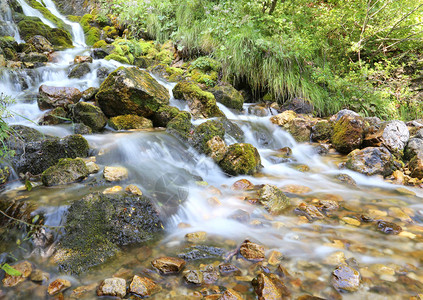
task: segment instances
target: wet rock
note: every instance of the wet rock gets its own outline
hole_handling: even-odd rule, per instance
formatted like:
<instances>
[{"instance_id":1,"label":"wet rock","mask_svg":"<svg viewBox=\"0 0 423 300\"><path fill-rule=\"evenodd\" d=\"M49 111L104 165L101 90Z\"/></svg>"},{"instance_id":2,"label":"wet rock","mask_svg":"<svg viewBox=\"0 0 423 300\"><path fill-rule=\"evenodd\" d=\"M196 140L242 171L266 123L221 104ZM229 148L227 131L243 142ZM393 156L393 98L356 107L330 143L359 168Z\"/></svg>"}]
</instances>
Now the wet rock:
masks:
<instances>
[{"instance_id":1,"label":"wet rock","mask_svg":"<svg viewBox=\"0 0 423 300\"><path fill-rule=\"evenodd\" d=\"M225 134L225 130L221 122L214 120L208 120L195 128L192 138L192 142L195 148L201 152L205 153L207 149L207 142L215 137L219 137L223 139Z\"/></svg>"},{"instance_id":2,"label":"wet rock","mask_svg":"<svg viewBox=\"0 0 423 300\"><path fill-rule=\"evenodd\" d=\"M402 232L402 227L394 223L386 221L378 221L377 224L377 230L387 234L392 234L396 235Z\"/></svg>"},{"instance_id":3,"label":"wet rock","mask_svg":"<svg viewBox=\"0 0 423 300\"><path fill-rule=\"evenodd\" d=\"M390 152L386 148L382 147L368 147L362 150L355 150L348 155L348 159L346 163L346 167L357 172L359 172L369 176L379 174L385 176L391 175L395 168L393 158Z\"/></svg>"},{"instance_id":4,"label":"wet rock","mask_svg":"<svg viewBox=\"0 0 423 300\"><path fill-rule=\"evenodd\" d=\"M66 233L61 240L57 253L54 258L61 271L68 272L72 274L80 274L92 267L101 264L119 252L119 247L148 241L156 237L163 229L160 217L153 204L148 198L124 194L114 194L106 195L99 193L94 193L74 202L68 210L65 226Z\"/></svg>"},{"instance_id":5,"label":"wet rock","mask_svg":"<svg viewBox=\"0 0 423 300\"><path fill-rule=\"evenodd\" d=\"M178 257L188 261L205 259L216 258L221 258L224 253L224 250L216 247L199 245L200 246L196 246L190 247L185 249L183 253L178 254Z\"/></svg>"},{"instance_id":6,"label":"wet rock","mask_svg":"<svg viewBox=\"0 0 423 300\"><path fill-rule=\"evenodd\" d=\"M218 267L219 271L222 276L237 276L241 275L241 270L237 267L234 265L227 263L220 263Z\"/></svg>"},{"instance_id":7,"label":"wet rock","mask_svg":"<svg viewBox=\"0 0 423 300\"><path fill-rule=\"evenodd\" d=\"M331 138L333 130L333 127L331 123L327 121L323 120L318 122L312 127L311 133L311 137L312 141L319 142L319 143L324 142L328 142Z\"/></svg>"},{"instance_id":8,"label":"wet rock","mask_svg":"<svg viewBox=\"0 0 423 300\"><path fill-rule=\"evenodd\" d=\"M235 220L241 223L247 223L250 219L250 215L247 211L240 209L238 209L230 215L229 214L228 218L231 219Z\"/></svg>"},{"instance_id":9,"label":"wet rock","mask_svg":"<svg viewBox=\"0 0 423 300\"><path fill-rule=\"evenodd\" d=\"M420 152L410 160L409 165L408 165L411 172L411 174L410 175L419 179L423 179L423 151Z\"/></svg>"},{"instance_id":10,"label":"wet rock","mask_svg":"<svg viewBox=\"0 0 423 300\"><path fill-rule=\"evenodd\" d=\"M128 171L126 168L122 167L115 167L107 166L104 169L103 177L107 180L105 181L114 182L125 180L128 178Z\"/></svg>"},{"instance_id":11,"label":"wet rock","mask_svg":"<svg viewBox=\"0 0 423 300\"><path fill-rule=\"evenodd\" d=\"M284 284L277 275L273 274L269 274L259 273L255 279L253 279L252 284L257 295L259 300L267 300L286 299L290 299L290 292Z\"/></svg>"},{"instance_id":12,"label":"wet rock","mask_svg":"<svg viewBox=\"0 0 423 300\"><path fill-rule=\"evenodd\" d=\"M97 290L97 295L100 296L111 296L123 298L126 294L126 283L125 279L119 278L107 278L101 283Z\"/></svg>"},{"instance_id":13,"label":"wet rock","mask_svg":"<svg viewBox=\"0 0 423 300\"><path fill-rule=\"evenodd\" d=\"M39 93L37 97L38 106L42 110L44 110L58 107L62 107L66 108L69 105L77 102L82 98L82 94L79 90L75 88L63 87L55 87L51 86L41 85L39 89Z\"/></svg>"},{"instance_id":14,"label":"wet rock","mask_svg":"<svg viewBox=\"0 0 423 300\"><path fill-rule=\"evenodd\" d=\"M91 72L90 64L88 63L80 63L82 64L78 64L71 67L69 71L68 78L72 79L73 78L77 78L79 79L83 77Z\"/></svg>"},{"instance_id":15,"label":"wet rock","mask_svg":"<svg viewBox=\"0 0 423 300\"><path fill-rule=\"evenodd\" d=\"M289 100L284 103L282 107L282 110L291 110L298 114L309 114L313 113L314 109L312 103L302 98L295 97L295 98Z\"/></svg>"},{"instance_id":16,"label":"wet rock","mask_svg":"<svg viewBox=\"0 0 423 300\"><path fill-rule=\"evenodd\" d=\"M243 130L235 123L231 121L225 117L216 118L218 119L216 120L220 121L223 126L224 129L226 134L232 137L237 141L239 142L243 142L245 138Z\"/></svg>"},{"instance_id":17,"label":"wet rock","mask_svg":"<svg viewBox=\"0 0 423 300\"><path fill-rule=\"evenodd\" d=\"M61 279L59 278L50 283L48 287L48 294L51 296L55 295L61 292L62 292L68 288L72 286L71 285L70 281L63 279Z\"/></svg>"},{"instance_id":18,"label":"wet rock","mask_svg":"<svg viewBox=\"0 0 423 300\"><path fill-rule=\"evenodd\" d=\"M270 114L269 109L266 104L260 103L258 104L256 104L248 106L248 114L254 115L260 117L264 117L269 115Z\"/></svg>"},{"instance_id":19,"label":"wet rock","mask_svg":"<svg viewBox=\"0 0 423 300\"><path fill-rule=\"evenodd\" d=\"M136 185L131 184L129 185L125 188L125 192L129 193L130 194L141 196L142 196L143 193L142 192Z\"/></svg>"},{"instance_id":20,"label":"wet rock","mask_svg":"<svg viewBox=\"0 0 423 300\"><path fill-rule=\"evenodd\" d=\"M406 125L403 121L393 120L395 121L390 121L383 124L380 127L376 132L372 133L366 137L367 143L371 146L378 147L383 146L392 152L398 152L404 150L405 146L406 146L409 139L409 131Z\"/></svg>"},{"instance_id":21,"label":"wet rock","mask_svg":"<svg viewBox=\"0 0 423 300\"><path fill-rule=\"evenodd\" d=\"M229 146L227 151L223 159L219 162L219 166L223 169L223 171L230 175L251 175L257 172L261 167L261 161L260 156L256 148L250 144L242 143L237 143Z\"/></svg>"},{"instance_id":22,"label":"wet rock","mask_svg":"<svg viewBox=\"0 0 423 300\"><path fill-rule=\"evenodd\" d=\"M335 179L343 183L345 183L352 186L356 186L356 183L354 179L350 176L346 174L339 174L335 176Z\"/></svg>"},{"instance_id":23,"label":"wet rock","mask_svg":"<svg viewBox=\"0 0 423 300\"><path fill-rule=\"evenodd\" d=\"M32 45L38 52L53 52L53 47L51 43L43 36L39 35L35 35L28 40L27 43Z\"/></svg>"},{"instance_id":24,"label":"wet rock","mask_svg":"<svg viewBox=\"0 0 423 300\"><path fill-rule=\"evenodd\" d=\"M216 104L216 100L212 93L208 92L202 91L196 83L187 81L180 81L173 89L173 94L176 99L184 100L187 101L189 107L192 114L194 118L201 118L220 117L224 115L220 110Z\"/></svg>"},{"instance_id":25,"label":"wet rock","mask_svg":"<svg viewBox=\"0 0 423 300\"><path fill-rule=\"evenodd\" d=\"M339 264L336 268L332 273L332 284L336 290L341 291L350 292L354 292L358 290L360 286L360 273L356 270L347 264Z\"/></svg>"},{"instance_id":26,"label":"wet rock","mask_svg":"<svg viewBox=\"0 0 423 300\"><path fill-rule=\"evenodd\" d=\"M283 254L281 252L274 250L270 252L268 260L268 263L273 266L276 266L280 264L283 257Z\"/></svg>"},{"instance_id":27,"label":"wet rock","mask_svg":"<svg viewBox=\"0 0 423 300\"><path fill-rule=\"evenodd\" d=\"M50 167L42 173L41 180L45 186L52 186L66 184L80 181L87 177L89 173L85 163L81 158L73 159L67 158L65 159L60 159L58 163L54 166Z\"/></svg>"},{"instance_id":28,"label":"wet rock","mask_svg":"<svg viewBox=\"0 0 423 300\"><path fill-rule=\"evenodd\" d=\"M217 102L224 104L226 107L235 109L240 110L243 108L244 98L241 93L234 88L230 85L224 85L220 86L216 86L213 88L208 90L214 95L214 96Z\"/></svg>"},{"instance_id":29,"label":"wet rock","mask_svg":"<svg viewBox=\"0 0 423 300\"><path fill-rule=\"evenodd\" d=\"M31 281L38 282L48 282L50 278L50 274L42 271L43 270L37 269L33 271L30 276Z\"/></svg>"},{"instance_id":30,"label":"wet rock","mask_svg":"<svg viewBox=\"0 0 423 300\"><path fill-rule=\"evenodd\" d=\"M55 125L60 124L66 122L67 118L67 114L64 108L62 107L57 107L46 113L42 117L39 122L39 125Z\"/></svg>"},{"instance_id":31,"label":"wet rock","mask_svg":"<svg viewBox=\"0 0 423 300\"><path fill-rule=\"evenodd\" d=\"M95 100L95 95L98 93L99 89L100 88L91 87L82 92L82 98L86 101L91 101Z\"/></svg>"},{"instance_id":32,"label":"wet rock","mask_svg":"<svg viewBox=\"0 0 423 300\"><path fill-rule=\"evenodd\" d=\"M154 126L159 127L166 127L169 122L180 113L179 109L175 107L167 105L163 105L155 112L152 118Z\"/></svg>"},{"instance_id":33,"label":"wet rock","mask_svg":"<svg viewBox=\"0 0 423 300\"><path fill-rule=\"evenodd\" d=\"M77 123L73 125L73 129L75 134L86 135L91 134L93 133L92 129L88 126L82 123Z\"/></svg>"},{"instance_id":34,"label":"wet rock","mask_svg":"<svg viewBox=\"0 0 423 300\"><path fill-rule=\"evenodd\" d=\"M220 300L241 300L243 299L241 295L237 292L232 289L227 289L222 295L219 299Z\"/></svg>"},{"instance_id":35,"label":"wet rock","mask_svg":"<svg viewBox=\"0 0 423 300\"><path fill-rule=\"evenodd\" d=\"M184 271L184 275L183 275L185 282L190 283L188 284L201 285L203 282L203 275L201 271L197 270L186 270L188 271Z\"/></svg>"},{"instance_id":36,"label":"wet rock","mask_svg":"<svg viewBox=\"0 0 423 300\"><path fill-rule=\"evenodd\" d=\"M344 115L334 124L332 137L331 138L332 143L335 149L341 153L348 153L355 149L359 148L363 142L364 134L364 122L362 118L356 116Z\"/></svg>"},{"instance_id":37,"label":"wet rock","mask_svg":"<svg viewBox=\"0 0 423 300\"><path fill-rule=\"evenodd\" d=\"M279 214L285 210L290 204L290 202L286 195L280 189L273 185L266 184L258 191L259 195L259 201L270 213L275 214Z\"/></svg>"},{"instance_id":38,"label":"wet rock","mask_svg":"<svg viewBox=\"0 0 423 300\"><path fill-rule=\"evenodd\" d=\"M90 161L85 163L89 174L98 173L100 171L100 167L94 162Z\"/></svg>"},{"instance_id":39,"label":"wet rock","mask_svg":"<svg viewBox=\"0 0 423 300\"><path fill-rule=\"evenodd\" d=\"M316 206L310 204L310 205L304 204L306 203L302 203L293 211L298 215L304 216L310 221L312 221L318 219L324 219L325 217L318 209Z\"/></svg>"},{"instance_id":40,"label":"wet rock","mask_svg":"<svg viewBox=\"0 0 423 300\"><path fill-rule=\"evenodd\" d=\"M245 259L253 261L260 261L264 260L265 255L263 246L255 243L250 242L249 240L245 240L241 245L239 251L240 255L242 255Z\"/></svg>"},{"instance_id":41,"label":"wet rock","mask_svg":"<svg viewBox=\"0 0 423 300\"><path fill-rule=\"evenodd\" d=\"M215 268L214 269L213 265L206 265L201 271L203 276L203 282L206 284L214 284L219 278L219 274Z\"/></svg>"},{"instance_id":42,"label":"wet rock","mask_svg":"<svg viewBox=\"0 0 423 300\"><path fill-rule=\"evenodd\" d=\"M254 188L254 184L252 184L249 180L245 179L241 179L237 181L231 186L231 189L236 191L241 190L248 190Z\"/></svg>"},{"instance_id":43,"label":"wet rock","mask_svg":"<svg viewBox=\"0 0 423 300\"><path fill-rule=\"evenodd\" d=\"M310 139L311 129L315 122L315 121L309 118L309 117L297 115L294 111L288 110L270 118L271 122L282 127L286 130L291 133L296 140L302 142L308 142Z\"/></svg>"},{"instance_id":44,"label":"wet rock","mask_svg":"<svg viewBox=\"0 0 423 300\"><path fill-rule=\"evenodd\" d=\"M44 63L48 62L48 56L41 53L32 52L28 53L22 53L20 56L20 61L28 63L35 63L33 64L40 63Z\"/></svg>"},{"instance_id":45,"label":"wet rock","mask_svg":"<svg viewBox=\"0 0 423 300\"><path fill-rule=\"evenodd\" d=\"M226 144L222 138L218 136L214 136L214 137L207 141L207 142L204 149L205 153L206 154L210 156L214 161L218 163L219 162L223 159L225 155L228 150L228 148Z\"/></svg>"},{"instance_id":46,"label":"wet rock","mask_svg":"<svg viewBox=\"0 0 423 300\"><path fill-rule=\"evenodd\" d=\"M166 88L161 85L147 72L134 67L126 68L120 67L109 75L101 85L99 91L96 96L96 100L106 116L111 117L119 115L130 114L140 115L145 117L149 117L163 105L169 104L169 94Z\"/></svg>"},{"instance_id":47,"label":"wet rock","mask_svg":"<svg viewBox=\"0 0 423 300\"><path fill-rule=\"evenodd\" d=\"M76 55L78 56L75 56L74 60L74 64L88 63L92 63L93 62L93 58L90 56L82 56Z\"/></svg>"},{"instance_id":48,"label":"wet rock","mask_svg":"<svg viewBox=\"0 0 423 300\"><path fill-rule=\"evenodd\" d=\"M71 293L69 297L71 298L69 299L82 299L90 297L87 295L91 294L95 294L93 292L95 291L97 287L97 283L93 283L93 284L82 286L80 286L74 289Z\"/></svg>"},{"instance_id":49,"label":"wet rock","mask_svg":"<svg viewBox=\"0 0 423 300\"><path fill-rule=\"evenodd\" d=\"M106 188L103 192L103 194L112 194L121 192L124 189L120 186L112 186L114 187Z\"/></svg>"},{"instance_id":50,"label":"wet rock","mask_svg":"<svg viewBox=\"0 0 423 300\"><path fill-rule=\"evenodd\" d=\"M404 154L405 159L409 160L411 159L419 153L423 152L423 138L414 138L410 139L405 149Z\"/></svg>"},{"instance_id":51,"label":"wet rock","mask_svg":"<svg viewBox=\"0 0 423 300\"><path fill-rule=\"evenodd\" d=\"M10 172L10 168L7 166L1 167L0 165L0 185L2 185L7 182L8 178L9 180Z\"/></svg>"},{"instance_id":52,"label":"wet rock","mask_svg":"<svg viewBox=\"0 0 423 300\"><path fill-rule=\"evenodd\" d=\"M9 144L10 149L15 150L16 156L12 159L12 163L16 171L24 174L28 172L34 175L39 174L57 163L61 158L69 158L86 157L88 156L89 146L87 141L81 135L70 135L60 139L51 137L38 141L21 144L13 142Z\"/></svg>"},{"instance_id":53,"label":"wet rock","mask_svg":"<svg viewBox=\"0 0 423 300\"><path fill-rule=\"evenodd\" d=\"M140 277L136 275L133 278L131 283L129 287L129 292L138 295L142 297L148 297L160 291L161 289L159 285L158 285L152 280L146 277Z\"/></svg>"},{"instance_id":54,"label":"wet rock","mask_svg":"<svg viewBox=\"0 0 423 300\"><path fill-rule=\"evenodd\" d=\"M185 236L186 241L193 243L200 243L206 241L207 237L207 233L203 231L199 231L197 232L189 233L185 235Z\"/></svg>"},{"instance_id":55,"label":"wet rock","mask_svg":"<svg viewBox=\"0 0 423 300\"><path fill-rule=\"evenodd\" d=\"M109 126L116 130L121 130L140 129L153 128L153 124L152 121L146 118L140 116L134 115L124 115L120 116L114 117L109 120Z\"/></svg>"},{"instance_id":56,"label":"wet rock","mask_svg":"<svg viewBox=\"0 0 423 300\"><path fill-rule=\"evenodd\" d=\"M101 110L100 108L92 104L85 102L79 102L71 108L72 113L72 120L77 123L80 122L88 126L95 132L97 132L103 129L107 123L107 118Z\"/></svg>"},{"instance_id":57,"label":"wet rock","mask_svg":"<svg viewBox=\"0 0 423 300\"><path fill-rule=\"evenodd\" d=\"M5 288L6 287L11 287L15 286L24 281L30 276L33 270L32 265L29 261L24 261L19 263L12 265L12 268L20 272L22 274L18 276L16 276L10 275L6 273L6 274L2 281Z\"/></svg>"},{"instance_id":58,"label":"wet rock","mask_svg":"<svg viewBox=\"0 0 423 300\"><path fill-rule=\"evenodd\" d=\"M169 133L177 136L185 140L189 138L192 133L193 126L191 123L191 114L187 112L180 112L180 113L167 123L166 130Z\"/></svg>"},{"instance_id":59,"label":"wet rock","mask_svg":"<svg viewBox=\"0 0 423 300\"><path fill-rule=\"evenodd\" d=\"M105 80L110 73L111 73L108 68L104 67L101 67L97 69L96 73L97 77L101 82Z\"/></svg>"},{"instance_id":60,"label":"wet rock","mask_svg":"<svg viewBox=\"0 0 423 300\"><path fill-rule=\"evenodd\" d=\"M165 275L174 274L180 273L186 263L184 259L173 257L161 257L152 261L152 266L159 270L161 274Z\"/></svg>"}]
</instances>

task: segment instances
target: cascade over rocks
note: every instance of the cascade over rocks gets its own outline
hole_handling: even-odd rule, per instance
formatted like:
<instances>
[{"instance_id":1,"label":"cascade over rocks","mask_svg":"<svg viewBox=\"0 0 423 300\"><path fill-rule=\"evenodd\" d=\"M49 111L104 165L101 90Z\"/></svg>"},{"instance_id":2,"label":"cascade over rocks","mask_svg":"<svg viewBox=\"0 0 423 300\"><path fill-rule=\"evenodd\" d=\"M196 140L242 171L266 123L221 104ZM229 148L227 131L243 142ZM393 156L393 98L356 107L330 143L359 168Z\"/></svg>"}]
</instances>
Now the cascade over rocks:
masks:
<instances>
[{"instance_id":1,"label":"cascade over rocks","mask_svg":"<svg viewBox=\"0 0 423 300\"><path fill-rule=\"evenodd\" d=\"M120 67L109 75L101 85L100 89L96 95L96 100L106 116L111 117L119 115L132 114L140 115L145 117L149 117L163 105L169 104L169 94L166 88L161 85L148 73L135 67Z\"/></svg>"},{"instance_id":2,"label":"cascade over rocks","mask_svg":"<svg viewBox=\"0 0 423 300\"><path fill-rule=\"evenodd\" d=\"M346 163L346 167L350 169L370 176L379 174L380 175L387 176L391 174L395 169L394 159L392 155L386 148L382 147L370 147L360 150L354 150L348 155L348 159Z\"/></svg>"},{"instance_id":3,"label":"cascade over rocks","mask_svg":"<svg viewBox=\"0 0 423 300\"><path fill-rule=\"evenodd\" d=\"M152 239L163 230L162 224L159 215L150 199L134 195L120 194L109 194L93 193L73 203L69 208L65 225L66 234L60 242L58 253L53 258L61 270L73 274L81 274L90 268L101 264L119 252L119 247L148 241Z\"/></svg>"},{"instance_id":4,"label":"cascade over rocks","mask_svg":"<svg viewBox=\"0 0 423 300\"><path fill-rule=\"evenodd\" d=\"M59 107L63 107L67 108L71 104L78 102L81 98L82 94L79 90L75 88L63 87L58 87L42 85L41 84L37 98L38 105L41 110L44 110Z\"/></svg>"}]
</instances>

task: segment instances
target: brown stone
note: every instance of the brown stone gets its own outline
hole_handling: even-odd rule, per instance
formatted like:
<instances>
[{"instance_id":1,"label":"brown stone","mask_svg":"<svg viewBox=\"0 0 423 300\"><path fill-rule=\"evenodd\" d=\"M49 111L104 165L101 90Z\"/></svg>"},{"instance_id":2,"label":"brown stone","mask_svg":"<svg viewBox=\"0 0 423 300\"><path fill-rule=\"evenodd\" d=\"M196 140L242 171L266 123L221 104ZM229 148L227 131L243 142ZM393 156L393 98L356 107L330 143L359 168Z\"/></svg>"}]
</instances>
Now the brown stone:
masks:
<instances>
[{"instance_id":1,"label":"brown stone","mask_svg":"<svg viewBox=\"0 0 423 300\"><path fill-rule=\"evenodd\" d=\"M49 281L50 276L49 273L43 272L42 270L38 269L37 269L32 272L30 277L31 281L38 282L45 282Z\"/></svg>"},{"instance_id":2,"label":"brown stone","mask_svg":"<svg viewBox=\"0 0 423 300\"><path fill-rule=\"evenodd\" d=\"M220 300L241 300L243 299L241 295L232 289L227 289L222 295L219 299Z\"/></svg>"},{"instance_id":3,"label":"brown stone","mask_svg":"<svg viewBox=\"0 0 423 300\"><path fill-rule=\"evenodd\" d=\"M279 278L276 274L268 274L260 273L254 280L253 278L252 284L254 288L259 300L274 300L289 299L290 293L287 288Z\"/></svg>"},{"instance_id":4,"label":"brown stone","mask_svg":"<svg viewBox=\"0 0 423 300\"><path fill-rule=\"evenodd\" d=\"M360 273L356 270L348 265L344 263L337 266L336 268L332 273L332 283L335 289L339 291L353 292L358 290L360 285Z\"/></svg>"},{"instance_id":5,"label":"brown stone","mask_svg":"<svg viewBox=\"0 0 423 300\"><path fill-rule=\"evenodd\" d=\"M5 287L12 287L26 280L26 278L30 276L32 272L32 264L27 261L23 261L12 266L12 268L22 273L20 276L13 276L6 273L5 277L2 282Z\"/></svg>"},{"instance_id":6,"label":"brown stone","mask_svg":"<svg viewBox=\"0 0 423 300\"><path fill-rule=\"evenodd\" d=\"M89 56L75 56L74 61L75 64L86 63L84 62L91 63L93 62L93 58Z\"/></svg>"},{"instance_id":7,"label":"brown stone","mask_svg":"<svg viewBox=\"0 0 423 300\"><path fill-rule=\"evenodd\" d=\"M233 190L246 190L254 188L254 184L252 184L249 180L245 179L241 179L237 181L231 186L232 191Z\"/></svg>"},{"instance_id":8,"label":"brown stone","mask_svg":"<svg viewBox=\"0 0 423 300\"><path fill-rule=\"evenodd\" d=\"M92 284L75 288L71 293L70 296L71 299L76 299L87 298L88 294L94 294L97 284L95 283Z\"/></svg>"},{"instance_id":9,"label":"brown stone","mask_svg":"<svg viewBox=\"0 0 423 300\"><path fill-rule=\"evenodd\" d=\"M153 267L154 267L160 271L160 273L165 275L178 273L182 270L185 265L186 262L182 259L173 257L161 257L152 261L152 263Z\"/></svg>"},{"instance_id":10,"label":"brown stone","mask_svg":"<svg viewBox=\"0 0 423 300\"><path fill-rule=\"evenodd\" d=\"M240 251L240 253L245 259L255 261L260 261L264 260L265 255L264 251L264 247L255 243L250 242L249 240L245 240L240 247L239 253Z\"/></svg>"},{"instance_id":11,"label":"brown stone","mask_svg":"<svg viewBox=\"0 0 423 300\"><path fill-rule=\"evenodd\" d=\"M66 107L71 104L78 102L82 96L82 94L79 90L75 88L65 87L55 87L51 86L41 85L39 89L39 93L37 99L38 105L41 110L44 110L59 107Z\"/></svg>"},{"instance_id":12,"label":"brown stone","mask_svg":"<svg viewBox=\"0 0 423 300\"><path fill-rule=\"evenodd\" d=\"M160 291L161 287L158 285L152 280L148 278L135 275L131 283L129 288L129 292L136 294L142 297L147 297L152 295Z\"/></svg>"},{"instance_id":13,"label":"brown stone","mask_svg":"<svg viewBox=\"0 0 423 300\"><path fill-rule=\"evenodd\" d=\"M126 295L126 283L125 279L119 278L107 278L101 283L97 290L97 295L100 296L114 296L122 298Z\"/></svg>"},{"instance_id":14,"label":"brown stone","mask_svg":"<svg viewBox=\"0 0 423 300\"><path fill-rule=\"evenodd\" d=\"M241 272L239 268L234 265L227 263L222 263L218 266L220 274L223 276L236 276L241 275Z\"/></svg>"},{"instance_id":15,"label":"brown stone","mask_svg":"<svg viewBox=\"0 0 423 300\"><path fill-rule=\"evenodd\" d=\"M203 282L203 273L199 270L186 270L188 271L184 271L184 279L187 283L197 285L201 285Z\"/></svg>"},{"instance_id":16,"label":"brown stone","mask_svg":"<svg viewBox=\"0 0 423 300\"><path fill-rule=\"evenodd\" d=\"M61 292L62 292L71 286L71 285L70 281L63 279L61 279L59 278L49 284L48 289L48 293L51 297L52 296Z\"/></svg>"},{"instance_id":17,"label":"brown stone","mask_svg":"<svg viewBox=\"0 0 423 300\"><path fill-rule=\"evenodd\" d=\"M394 223L385 221L380 221L378 222L377 223L377 229L382 232L388 234L395 234L393 235L399 234L402 230L401 226L398 225Z\"/></svg>"},{"instance_id":18,"label":"brown stone","mask_svg":"<svg viewBox=\"0 0 423 300\"><path fill-rule=\"evenodd\" d=\"M200 243L206 241L207 237L207 233L203 231L199 231L197 232L189 233L185 235L185 239L189 242L194 243Z\"/></svg>"},{"instance_id":19,"label":"brown stone","mask_svg":"<svg viewBox=\"0 0 423 300\"><path fill-rule=\"evenodd\" d=\"M304 216L310 221L318 219L322 219L326 217L318 210L316 206L310 204L310 205L304 204L306 203L301 203L294 211L295 213L299 215Z\"/></svg>"}]
</instances>

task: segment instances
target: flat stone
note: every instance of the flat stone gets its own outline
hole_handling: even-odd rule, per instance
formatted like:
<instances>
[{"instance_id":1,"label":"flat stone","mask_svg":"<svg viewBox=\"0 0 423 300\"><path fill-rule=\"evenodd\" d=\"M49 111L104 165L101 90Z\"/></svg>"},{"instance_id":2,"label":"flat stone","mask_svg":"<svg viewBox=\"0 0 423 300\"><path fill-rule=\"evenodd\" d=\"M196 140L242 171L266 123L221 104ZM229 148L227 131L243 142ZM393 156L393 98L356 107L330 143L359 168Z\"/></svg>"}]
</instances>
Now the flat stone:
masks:
<instances>
[{"instance_id":1,"label":"flat stone","mask_svg":"<svg viewBox=\"0 0 423 300\"><path fill-rule=\"evenodd\" d=\"M55 295L61 292L62 292L68 288L72 286L71 285L70 281L63 279L61 279L59 278L49 284L48 289L48 294L51 296Z\"/></svg>"},{"instance_id":2,"label":"flat stone","mask_svg":"<svg viewBox=\"0 0 423 300\"><path fill-rule=\"evenodd\" d=\"M335 289L339 291L354 292L358 290L360 285L360 274L358 271L346 264L339 264L336 268L332 273L332 283Z\"/></svg>"},{"instance_id":3,"label":"flat stone","mask_svg":"<svg viewBox=\"0 0 423 300\"><path fill-rule=\"evenodd\" d=\"M12 287L26 280L26 278L30 276L32 272L33 268L31 263L27 261L23 261L21 262L11 266L13 268L18 271L22 273L20 276L13 276L6 273L6 274L3 280L2 280L4 287Z\"/></svg>"},{"instance_id":4,"label":"flat stone","mask_svg":"<svg viewBox=\"0 0 423 300\"><path fill-rule=\"evenodd\" d=\"M241 179L237 181L231 186L232 191L233 190L246 190L254 188L254 184L252 184L249 180L245 179Z\"/></svg>"},{"instance_id":5,"label":"flat stone","mask_svg":"<svg viewBox=\"0 0 423 300\"><path fill-rule=\"evenodd\" d=\"M128 176L128 171L126 168L122 167L116 167L106 166L104 169L104 173L103 175L106 180L107 181L112 182L121 181L127 179L129 175Z\"/></svg>"},{"instance_id":6,"label":"flat stone","mask_svg":"<svg viewBox=\"0 0 423 300\"><path fill-rule=\"evenodd\" d=\"M255 243L250 242L249 240L245 240L240 247L239 252L245 259L255 261L260 261L264 260L265 257L264 248L263 246Z\"/></svg>"},{"instance_id":7,"label":"flat stone","mask_svg":"<svg viewBox=\"0 0 423 300\"><path fill-rule=\"evenodd\" d=\"M241 271L239 268L232 264L226 263L220 263L218 267L219 271L222 276L237 276L241 275Z\"/></svg>"},{"instance_id":8,"label":"flat stone","mask_svg":"<svg viewBox=\"0 0 423 300\"><path fill-rule=\"evenodd\" d=\"M154 267L160 271L160 273L165 275L172 274L176 274L180 272L185 265L186 264L185 260L181 259L182 258L168 257L161 257L152 261L152 263L153 267Z\"/></svg>"},{"instance_id":9,"label":"flat stone","mask_svg":"<svg viewBox=\"0 0 423 300\"><path fill-rule=\"evenodd\" d=\"M114 296L122 298L126 295L126 283L125 279L119 278L107 278L101 283L97 290L97 295L100 296Z\"/></svg>"},{"instance_id":10,"label":"flat stone","mask_svg":"<svg viewBox=\"0 0 423 300\"><path fill-rule=\"evenodd\" d=\"M340 219L347 224L354 226L359 226L361 225L360 221L359 221L356 219L349 217L344 217Z\"/></svg>"},{"instance_id":11,"label":"flat stone","mask_svg":"<svg viewBox=\"0 0 423 300\"><path fill-rule=\"evenodd\" d=\"M152 280L148 278L135 275L133 278L129 288L129 292L136 294L142 297L147 297L152 295L160 291L161 287L158 285Z\"/></svg>"},{"instance_id":12,"label":"flat stone","mask_svg":"<svg viewBox=\"0 0 423 300\"><path fill-rule=\"evenodd\" d=\"M95 288L96 290L97 284L95 283L92 284L83 286L80 286L76 288L71 292L70 297L72 299L83 299L88 298L88 294L94 294Z\"/></svg>"},{"instance_id":13,"label":"flat stone","mask_svg":"<svg viewBox=\"0 0 423 300\"><path fill-rule=\"evenodd\" d=\"M107 188L103 191L103 194L112 194L121 192L124 189L120 186L115 186Z\"/></svg>"},{"instance_id":14,"label":"flat stone","mask_svg":"<svg viewBox=\"0 0 423 300\"><path fill-rule=\"evenodd\" d=\"M197 270L188 270L184 272L184 279L187 283L197 285L201 285L203 282L203 275L201 271Z\"/></svg>"},{"instance_id":15,"label":"flat stone","mask_svg":"<svg viewBox=\"0 0 423 300\"><path fill-rule=\"evenodd\" d=\"M189 242L194 243L200 243L206 241L207 237L207 233L203 231L199 231L197 232L189 233L185 235L185 239Z\"/></svg>"}]
</instances>

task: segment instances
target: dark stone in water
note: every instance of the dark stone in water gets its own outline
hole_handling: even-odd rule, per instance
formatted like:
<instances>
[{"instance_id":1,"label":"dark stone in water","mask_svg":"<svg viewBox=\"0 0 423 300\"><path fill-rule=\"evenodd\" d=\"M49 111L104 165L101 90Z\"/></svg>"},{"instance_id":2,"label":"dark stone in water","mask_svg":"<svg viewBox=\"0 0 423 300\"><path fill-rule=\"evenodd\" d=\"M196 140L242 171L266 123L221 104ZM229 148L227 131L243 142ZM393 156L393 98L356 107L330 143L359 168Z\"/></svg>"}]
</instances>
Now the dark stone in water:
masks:
<instances>
[{"instance_id":1,"label":"dark stone in water","mask_svg":"<svg viewBox=\"0 0 423 300\"><path fill-rule=\"evenodd\" d=\"M239 268L234 265L227 263L222 263L218 266L220 274L223 276L241 275L241 272Z\"/></svg>"},{"instance_id":2,"label":"dark stone in water","mask_svg":"<svg viewBox=\"0 0 423 300\"><path fill-rule=\"evenodd\" d=\"M398 234L403 231L402 230L401 226L398 225L394 223L385 221L379 221L378 220L377 225L378 230L384 233L389 234L394 234L394 235Z\"/></svg>"},{"instance_id":3,"label":"dark stone in water","mask_svg":"<svg viewBox=\"0 0 423 300\"><path fill-rule=\"evenodd\" d=\"M199 246L195 246L187 248L184 252L177 256L188 261L195 260L206 259L215 258L219 258L224 254L224 250L220 248L209 246L205 246L201 245Z\"/></svg>"},{"instance_id":4,"label":"dark stone in water","mask_svg":"<svg viewBox=\"0 0 423 300\"><path fill-rule=\"evenodd\" d=\"M93 193L73 203L69 209L65 226L66 233L60 242L58 253L55 258L60 270L74 274L82 274L90 268L101 264L113 256L120 250L118 246L126 246L132 244L145 242L156 237L163 229L159 215L149 198L132 195L124 195Z\"/></svg>"}]
</instances>

